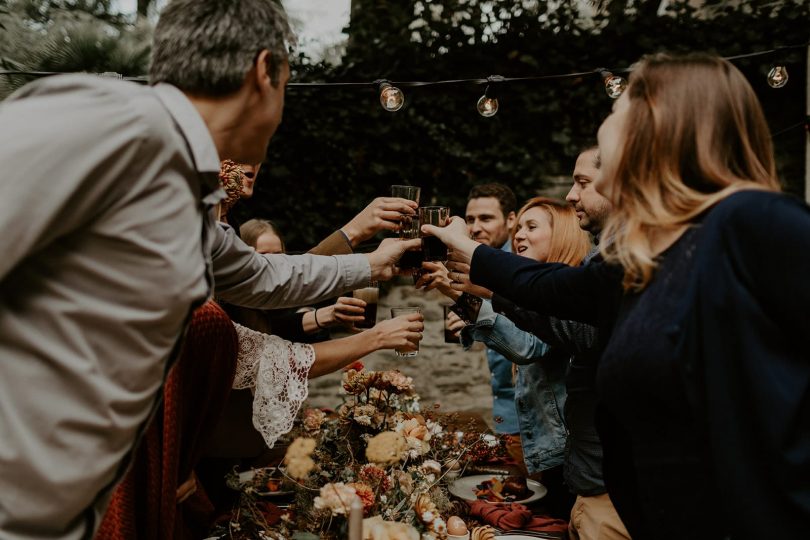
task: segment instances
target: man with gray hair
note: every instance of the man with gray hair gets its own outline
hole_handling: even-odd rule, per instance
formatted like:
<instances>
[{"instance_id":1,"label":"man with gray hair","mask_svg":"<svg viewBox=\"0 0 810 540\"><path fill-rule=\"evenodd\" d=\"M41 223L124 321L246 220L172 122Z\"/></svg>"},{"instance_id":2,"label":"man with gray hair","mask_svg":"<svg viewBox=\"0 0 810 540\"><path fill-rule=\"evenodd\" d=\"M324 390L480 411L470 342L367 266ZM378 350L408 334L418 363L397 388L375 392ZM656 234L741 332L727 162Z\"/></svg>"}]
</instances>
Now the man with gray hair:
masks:
<instances>
[{"instance_id":1,"label":"man with gray hair","mask_svg":"<svg viewBox=\"0 0 810 540\"><path fill-rule=\"evenodd\" d=\"M0 167L8 173L0 182L0 342L0 539L91 539L105 509L111 490L126 470L132 450L158 400L164 375L177 355L190 313L213 294L232 304L263 308L310 304L366 284L371 279L389 279L402 252L419 241L384 243L372 254L329 257L259 255L236 238L232 230L216 223L211 210L224 197L217 181L221 158L243 163L260 163L282 116L285 86L290 74L286 48L293 37L283 10L274 0L173 0L165 9L156 28L150 87L85 75L69 75L42 79L21 89L0 105ZM395 209L410 214L414 210L403 201ZM413 333L417 340L422 323L414 323Z\"/></svg>"}]
</instances>

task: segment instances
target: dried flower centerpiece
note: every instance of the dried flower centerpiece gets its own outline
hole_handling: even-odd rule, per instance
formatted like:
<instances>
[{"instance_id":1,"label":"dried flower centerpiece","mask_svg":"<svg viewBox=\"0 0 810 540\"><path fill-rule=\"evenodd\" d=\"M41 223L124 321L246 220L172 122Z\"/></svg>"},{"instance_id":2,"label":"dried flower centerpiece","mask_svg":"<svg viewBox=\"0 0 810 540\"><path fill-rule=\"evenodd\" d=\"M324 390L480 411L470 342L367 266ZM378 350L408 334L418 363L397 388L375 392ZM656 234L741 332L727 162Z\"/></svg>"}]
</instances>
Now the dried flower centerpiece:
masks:
<instances>
[{"instance_id":1,"label":"dried flower centerpiece","mask_svg":"<svg viewBox=\"0 0 810 540\"><path fill-rule=\"evenodd\" d=\"M463 504L450 501L447 485L470 460L483 460L502 455L504 451L500 440L494 436L469 430L451 432L445 428L453 415L441 415L434 409L423 413L411 378L398 371L366 371L361 363L356 362L344 370L341 386L344 402L332 416L313 408L303 411L300 423L294 430L295 439L288 449L280 470L285 476L285 487L295 492L291 515L279 519L255 538L292 538L305 532L320 538L345 538L349 513L353 501L358 497L362 504L364 520L364 538L425 538L446 539L448 516L467 513ZM251 488L242 487L243 494Z\"/></svg>"}]
</instances>

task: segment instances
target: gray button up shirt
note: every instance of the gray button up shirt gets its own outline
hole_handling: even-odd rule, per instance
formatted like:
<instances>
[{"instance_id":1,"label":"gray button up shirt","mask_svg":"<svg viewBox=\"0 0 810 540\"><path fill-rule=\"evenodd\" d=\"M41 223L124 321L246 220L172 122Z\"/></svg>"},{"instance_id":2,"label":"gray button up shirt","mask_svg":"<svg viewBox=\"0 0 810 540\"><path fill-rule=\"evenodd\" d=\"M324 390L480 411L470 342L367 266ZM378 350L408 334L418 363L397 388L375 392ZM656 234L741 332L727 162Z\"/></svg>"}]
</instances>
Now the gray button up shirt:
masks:
<instances>
[{"instance_id":1,"label":"gray button up shirt","mask_svg":"<svg viewBox=\"0 0 810 540\"><path fill-rule=\"evenodd\" d=\"M335 257L258 255L227 228L217 224L209 210L223 196L218 186L219 157L206 125L189 100L173 86L148 87L89 76L59 76L29 84L0 105L0 377L0 539L75 539L91 537L133 446L158 397L167 366L192 309L210 297L215 283L217 296L237 305L266 308L310 304L367 283L371 270L363 254Z\"/></svg>"}]
</instances>

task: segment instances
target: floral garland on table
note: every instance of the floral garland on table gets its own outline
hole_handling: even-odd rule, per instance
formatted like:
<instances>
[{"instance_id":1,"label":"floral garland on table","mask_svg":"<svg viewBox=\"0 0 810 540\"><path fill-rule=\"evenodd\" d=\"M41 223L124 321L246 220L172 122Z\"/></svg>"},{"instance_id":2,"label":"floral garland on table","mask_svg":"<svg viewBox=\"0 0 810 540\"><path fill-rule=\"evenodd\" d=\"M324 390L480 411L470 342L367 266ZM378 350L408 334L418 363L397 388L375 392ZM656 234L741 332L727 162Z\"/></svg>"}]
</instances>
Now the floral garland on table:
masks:
<instances>
[{"instance_id":1,"label":"floral garland on table","mask_svg":"<svg viewBox=\"0 0 810 540\"><path fill-rule=\"evenodd\" d=\"M345 538L351 503L358 497L363 504L364 538L383 539L447 539L447 519L454 514L466 514L466 505L451 500L446 486L470 463L505 455L503 445L497 437L468 430L448 432L445 425L456 420L452 415L439 415L437 405L429 412L422 412L412 379L397 371L365 371L362 363L356 362L344 370L342 381L343 403L332 416L314 408L305 410L293 434L297 436L288 449L281 468L284 486L293 490L295 495L292 512L270 521L255 493L268 481L258 475L251 484L241 486L241 499L228 524L222 524L214 534L230 534L232 538Z\"/></svg>"}]
</instances>

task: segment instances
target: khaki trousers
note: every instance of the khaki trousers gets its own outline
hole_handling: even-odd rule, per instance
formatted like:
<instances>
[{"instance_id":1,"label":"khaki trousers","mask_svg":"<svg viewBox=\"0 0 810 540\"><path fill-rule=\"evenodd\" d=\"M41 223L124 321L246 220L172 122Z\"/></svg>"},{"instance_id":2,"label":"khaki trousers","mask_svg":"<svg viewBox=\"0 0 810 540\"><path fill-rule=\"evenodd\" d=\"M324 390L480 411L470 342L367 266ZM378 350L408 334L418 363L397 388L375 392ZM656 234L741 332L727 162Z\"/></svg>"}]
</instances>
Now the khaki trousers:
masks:
<instances>
[{"instance_id":1,"label":"khaki trousers","mask_svg":"<svg viewBox=\"0 0 810 540\"><path fill-rule=\"evenodd\" d=\"M618 515L607 493L599 495L586 497L578 496L572 509L569 524L569 540L629 540L630 536Z\"/></svg>"}]
</instances>

